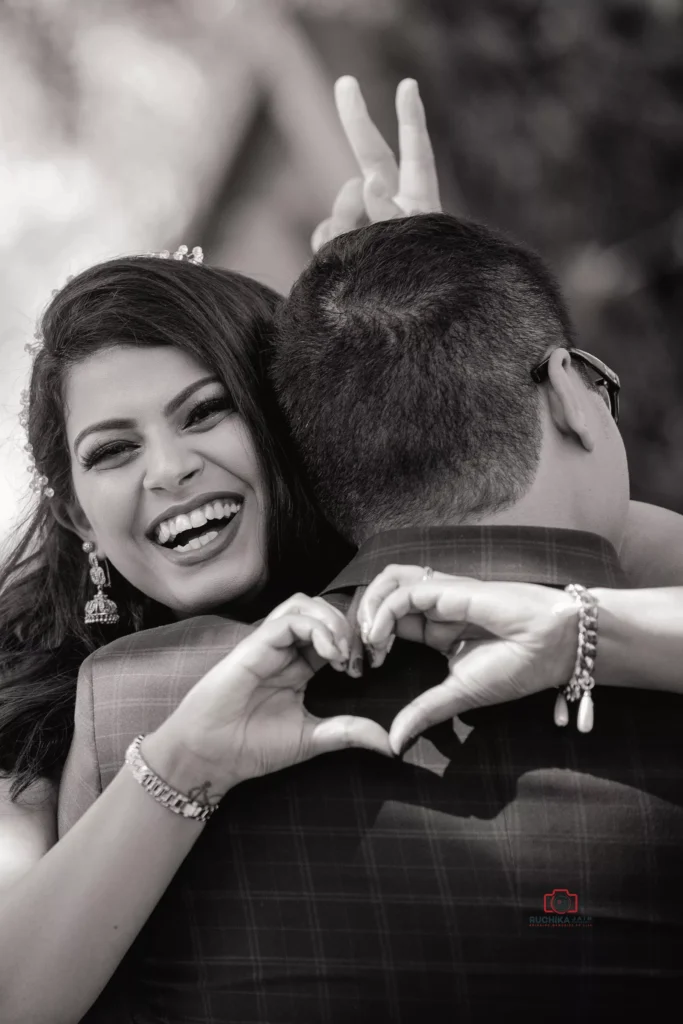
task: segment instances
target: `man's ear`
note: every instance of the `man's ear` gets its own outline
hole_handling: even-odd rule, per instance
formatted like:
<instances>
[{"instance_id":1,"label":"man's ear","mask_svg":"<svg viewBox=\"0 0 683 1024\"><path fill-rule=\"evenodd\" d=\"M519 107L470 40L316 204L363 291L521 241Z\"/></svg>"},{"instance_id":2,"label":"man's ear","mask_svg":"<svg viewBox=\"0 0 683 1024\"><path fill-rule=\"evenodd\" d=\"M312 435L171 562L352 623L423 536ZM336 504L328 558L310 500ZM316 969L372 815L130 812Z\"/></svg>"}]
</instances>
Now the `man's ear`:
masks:
<instances>
[{"instance_id":1,"label":"man's ear","mask_svg":"<svg viewBox=\"0 0 683 1024\"><path fill-rule=\"evenodd\" d=\"M97 549L97 544L94 532L85 514L78 503L74 501L68 505L62 506L55 505L52 510L55 518L62 526L78 536L83 541L89 541L95 544Z\"/></svg>"},{"instance_id":2,"label":"man's ear","mask_svg":"<svg viewBox=\"0 0 683 1024\"><path fill-rule=\"evenodd\" d=\"M571 356L566 349L561 348L553 351L548 364L548 402L551 416L558 430L565 435L573 435L587 452L594 449L594 440L586 416L586 389L576 373L571 373Z\"/></svg>"}]
</instances>

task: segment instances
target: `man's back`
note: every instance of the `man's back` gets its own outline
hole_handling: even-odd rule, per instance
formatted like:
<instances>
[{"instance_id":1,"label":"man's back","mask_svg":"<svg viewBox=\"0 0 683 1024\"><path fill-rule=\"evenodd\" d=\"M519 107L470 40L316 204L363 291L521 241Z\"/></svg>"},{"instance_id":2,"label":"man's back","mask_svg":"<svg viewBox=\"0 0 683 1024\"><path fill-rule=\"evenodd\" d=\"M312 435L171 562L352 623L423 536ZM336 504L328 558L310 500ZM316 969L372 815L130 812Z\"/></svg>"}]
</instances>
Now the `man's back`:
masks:
<instances>
[{"instance_id":1,"label":"man's back","mask_svg":"<svg viewBox=\"0 0 683 1024\"><path fill-rule=\"evenodd\" d=\"M137 1021L416 1021L428 1014L431 1020L497 1021L530 1011L562 1020L598 1020L636 1008L653 1008L677 976L683 953L683 902L677 890L683 834L683 759L680 754L679 701L675 696L622 690L600 690L595 731L587 736L553 727L551 693L467 715L473 730L462 743L449 724L429 730L399 762L351 750L242 785L230 793L167 891L128 957L129 1008ZM618 582L608 546L585 535L556 531L443 529L398 535L359 555L330 591L338 605L389 561L426 562L445 571L519 578L560 585L571 577L593 586ZM398 641L384 667L355 682L325 669L308 688L307 704L316 714L361 713L388 725L401 706L444 676L444 658L425 648ZM107 677L135 692L135 660L105 653L93 693L96 747L106 786L133 732L153 728L164 714L164 694L156 691L124 729L116 718L122 700L106 702ZM188 686L196 679L189 650L180 669ZM172 651L159 651L158 676ZM203 655L212 645L207 626Z\"/></svg>"}]
</instances>

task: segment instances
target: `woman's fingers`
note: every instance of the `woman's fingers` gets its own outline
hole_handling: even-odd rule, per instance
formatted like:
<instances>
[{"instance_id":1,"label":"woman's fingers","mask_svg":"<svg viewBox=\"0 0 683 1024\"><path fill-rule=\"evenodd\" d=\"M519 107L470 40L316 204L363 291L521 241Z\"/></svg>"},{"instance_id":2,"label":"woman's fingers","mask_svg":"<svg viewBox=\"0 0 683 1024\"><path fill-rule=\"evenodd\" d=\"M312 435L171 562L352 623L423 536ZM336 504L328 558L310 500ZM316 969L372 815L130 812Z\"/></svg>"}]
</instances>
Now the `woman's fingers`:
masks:
<instances>
[{"instance_id":1,"label":"woman's fingers","mask_svg":"<svg viewBox=\"0 0 683 1024\"><path fill-rule=\"evenodd\" d=\"M353 630L350 624L342 613L320 597L312 598L304 594L295 594L271 612L264 624L292 615L302 615L318 620L325 629L325 635L329 634L336 652L334 660L325 655L313 644L314 649L328 660L333 661L336 668L345 669L349 659Z\"/></svg>"},{"instance_id":2,"label":"woman's fingers","mask_svg":"<svg viewBox=\"0 0 683 1024\"><path fill-rule=\"evenodd\" d=\"M368 642L369 635L379 608L388 596L400 587L420 582L425 578L426 568L412 565L391 564L378 574L366 589L358 609L357 619L364 642ZM434 572L432 579L437 581L459 579L439 572Z\"/></svg>"},{"instance_id":3,"label":"woman's fingers","mask_svg":"<svg viewBox=\"0 0 683 1024\"><path fill-rule=\"evenodd\" d=\"M399 84L396 94L396 108L399 130L399 186L395 201L405 214L441 212L441 205L438 180L434 155L417 82L412 79L406 79Z\"/></svg>"},{"instance_id":4,"label":"woman's fingers","mask_svg":"<svg viewBox=\"0 0 683 1024\"><path fill-rule=\"evenodd\" d=\"M394 197L399 187L399 172L393 152L370 117L359 85L356 79L350 76L344 76L335 83L335 100L341 123L364 178L368 178L376 172L384 182L387 194Z\"/></svg>"},{"instance_id":5,"label":"woman's fingers","mask_svg":"<svg viewBox=\"0 0 683 1024\"><path fill-rule=\"evenodd\" d=\"M455 583L429 579L416 583L400 586L387 596L377 610L368 635L368 641L372 646L381 645L395 630L397 621L410 614L428 615L438 621L459 625L469 621L468 617L471 594Z\"/></svg>"},{"instance_id":6,"label":"woman's fingers","mask_svg":"<svg viewBox=\"0 0 683 1024\"><path fill-rule=\"evenodd\" d=\"M319 720L310 716L305 726L304 732L308 757L312 757L349 748L361 748L373 751L389 757L393 756L386 730L377 723L369 719L347 715Z\"/></svg>"},{"instance_id":7,"label":"woman's fingers","mask_svg":"<svg viewBox=\"0 0 683 1024\"><path fill-rule=\"evenodd\" d=\"M334 201L330 217L322 221L315 230L311 239L311 248L314 253L334 237L352 230L359 226L365 218L364 183L363 178L355 177L346 181L340 189Z\"/></svg>"}]
</instances>

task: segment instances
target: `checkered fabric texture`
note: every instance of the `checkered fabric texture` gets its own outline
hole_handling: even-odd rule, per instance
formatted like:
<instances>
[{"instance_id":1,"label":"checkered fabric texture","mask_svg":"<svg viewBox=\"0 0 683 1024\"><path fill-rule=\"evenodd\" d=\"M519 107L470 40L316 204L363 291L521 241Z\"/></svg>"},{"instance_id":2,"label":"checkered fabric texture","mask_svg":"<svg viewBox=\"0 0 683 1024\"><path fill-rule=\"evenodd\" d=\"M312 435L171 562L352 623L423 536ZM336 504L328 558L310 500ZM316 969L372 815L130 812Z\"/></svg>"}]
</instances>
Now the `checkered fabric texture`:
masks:
<instances>
[{"instance_id":1,"label":"checkered fabric texture","mask_svg":"<svg viewBox=\"0 0 683 1024\"><path fill-rule=\"evenodd\" d=\"M671 694L608 688L595 694L596 726L588 736L553 725L554 691L462 716L474 729L462 744L448 722L426 732L401 761L348 750L243 785L227 795L86 1022L152 1024L301 1024L495 1022L526 1018L583 1023L662 1013L683 979L683 759L681 697ZM60 795L60 832L66 831L116 775L132 737L159 726L200 676L250 629L212 616L130 636L94 654L83 667L78 688L76 733ZM458 574L552 585L625 586L625 581L611 545L592 535L541 528L443 528L391 532L372 539L325 593L333 603L347 608L355 592L392 561ZM306 703L315 714L361 713L387 726L404 703L445 677L445 659L423 646L397 641L385 665L357 682L323 669L310 684ZM545 912L554 890L568 890L568 914Z\"/></svg>"}]
</instances>

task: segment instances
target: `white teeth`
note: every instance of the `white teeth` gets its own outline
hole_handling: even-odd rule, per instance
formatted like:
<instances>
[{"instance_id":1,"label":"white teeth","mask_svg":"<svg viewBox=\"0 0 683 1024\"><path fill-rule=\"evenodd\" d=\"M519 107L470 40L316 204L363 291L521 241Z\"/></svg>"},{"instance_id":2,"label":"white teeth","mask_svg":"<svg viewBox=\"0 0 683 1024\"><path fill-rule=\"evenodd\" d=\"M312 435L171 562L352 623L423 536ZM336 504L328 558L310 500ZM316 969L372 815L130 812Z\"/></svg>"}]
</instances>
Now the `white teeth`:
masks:
<instances>
[{"instance_id":1,"label":"white teeth","mask_svg":"<svg viewBox=\"0 0 683 1024\"><path fill-rule=\"evenodd\" d=\"M205 546L218 536L218 531L212 531L198 538L199 543L201 547Z\"/></svg>"},{"instance_id":2,"label":"white teeth","mask_svg":"<svg viewBox=\"0 0 683 1024\"><path fill-rule=\"evenodd\" d=\"M160 544L166 544L187 530L200 528L210 521L231 518L240 510L242 502L216 500L214 502L193 510L188 514L182 514L164 521L155 528L155 539ZM175 547L174 550L189 550L189 545Z\"/></svg>"},{"instance_id":3,"label":"white teeth","mask_svg":"<svg viewBox=\"0 0 683 1024\"><path fill-rule=\"evenodd\" d=\"M202 546L200 542L199 538L192 538L188 543L190 548L196 550L200 549Z\"/></svg>"}]
</instances>

